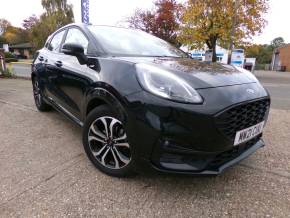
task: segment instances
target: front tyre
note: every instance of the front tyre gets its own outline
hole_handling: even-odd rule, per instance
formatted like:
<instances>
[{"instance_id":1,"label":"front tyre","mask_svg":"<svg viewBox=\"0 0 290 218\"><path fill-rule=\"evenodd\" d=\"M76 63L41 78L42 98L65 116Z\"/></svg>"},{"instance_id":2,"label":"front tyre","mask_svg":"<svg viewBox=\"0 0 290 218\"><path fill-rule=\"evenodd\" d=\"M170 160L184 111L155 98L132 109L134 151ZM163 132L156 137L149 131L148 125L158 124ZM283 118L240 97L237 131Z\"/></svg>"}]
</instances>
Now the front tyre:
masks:
<instances>
[{"instance_id":1,"label":"front tyre","mask_svg":"<svg viewBox=\"0 0 290 218\"><path fill-rule=\"evenodd\" d=\"M122 122L118 115L111 110L108 106L100 106L91 111L88 116L85 123L83 131L83 143L85 151L88 157L93 164L97 168L103 172L109 175L117 177L122 177L129 176L134 174L134 168L135 162L133 156L133 147L129 144L125 130Z\"/></svg>"},{"instance_id":2,"label":"front tyre","mask_svg":"<svg viewBox=\"0 0 290 218\"><path fill-rule=\"evenodd\" d=\"M38 110L44 112L42 111L47 111L51 109L50 105L48 105L48 104L44 102L42 93L40 88L39 79L36 77L35 76L32 80L33 89L33 93L35 104Z\"/></svg>"}]
</instances>

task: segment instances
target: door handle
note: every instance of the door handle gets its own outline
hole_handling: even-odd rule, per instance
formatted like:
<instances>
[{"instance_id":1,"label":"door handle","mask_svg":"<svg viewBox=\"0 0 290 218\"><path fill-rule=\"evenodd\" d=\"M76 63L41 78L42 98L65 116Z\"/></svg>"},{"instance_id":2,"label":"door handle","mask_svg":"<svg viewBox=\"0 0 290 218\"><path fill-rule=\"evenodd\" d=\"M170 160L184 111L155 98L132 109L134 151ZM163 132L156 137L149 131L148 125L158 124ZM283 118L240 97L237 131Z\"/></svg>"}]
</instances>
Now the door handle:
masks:
<instances>
[{"instance_id":1,"label":"door handle","mask_svg":"<svg viewBox=\"0 0 290 218\"><path fill-rule=\"evenodd\" d=\"M38 57L39 61L43 61L44 59L44 57L42 56L40 56Z\"/></svg>"},{"instance_id":2,"label":"door handle","mask_svg":"<svg viewBox=\"0 0 290 218\"><path fill-rule=\"evenodd\" d=\"M55 64L57 67L61 67L62 66L62 62L60 61L56 61Z\"/></svg>"}]
</instances>

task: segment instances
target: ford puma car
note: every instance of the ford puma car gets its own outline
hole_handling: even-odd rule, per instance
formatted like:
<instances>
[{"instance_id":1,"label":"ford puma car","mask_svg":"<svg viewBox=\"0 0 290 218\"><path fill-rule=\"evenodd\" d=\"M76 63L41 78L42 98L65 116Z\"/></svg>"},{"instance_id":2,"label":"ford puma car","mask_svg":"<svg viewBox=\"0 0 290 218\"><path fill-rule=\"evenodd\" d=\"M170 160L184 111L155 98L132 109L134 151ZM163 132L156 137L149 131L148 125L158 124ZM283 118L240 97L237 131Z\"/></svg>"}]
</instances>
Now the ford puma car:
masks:
<instances>
[{"instance_id":1,"label":"ford puma car","mask_svg":"<svg viewBox=\"0 0 290 218\"><path fill-rule=\"evenodd\" d=\"M127 176L131 174L153 170L187 174L218 174L251 154L263 146L262 133L266 123L270 105L269 94L249 71L229 65L194 61L180 50L160 39L141 31L115 27L78 24L70 24L58 30L50 36L42 49L37 52L32 65L32 79L35 104L39 111L45 111L53 107L82 128L84 149L92 164L103 172L113 176Z\"/></svg>"}]
</instances>

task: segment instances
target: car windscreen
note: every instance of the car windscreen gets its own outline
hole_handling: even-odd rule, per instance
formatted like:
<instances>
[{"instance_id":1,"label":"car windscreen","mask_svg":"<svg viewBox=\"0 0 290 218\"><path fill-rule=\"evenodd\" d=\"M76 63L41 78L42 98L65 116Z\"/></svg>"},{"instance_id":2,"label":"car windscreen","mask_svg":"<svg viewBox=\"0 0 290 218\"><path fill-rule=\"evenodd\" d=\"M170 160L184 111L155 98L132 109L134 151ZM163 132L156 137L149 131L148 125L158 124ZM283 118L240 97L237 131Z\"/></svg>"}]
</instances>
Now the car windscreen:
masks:
<instances>
[{"instance_id":1,"label":"car windscreen","mask_svg":"<svg viewBox=\"0 0 290 218\"><path fill-rule=\"evenodd\" d=\"M111 55L118 56L135 56L170 57L188 57L185 53L173 46L169 43L161 39L139 30L105 26L87 26L97 40L101 45L105 51Z\"/></svg>"}]
</instances>

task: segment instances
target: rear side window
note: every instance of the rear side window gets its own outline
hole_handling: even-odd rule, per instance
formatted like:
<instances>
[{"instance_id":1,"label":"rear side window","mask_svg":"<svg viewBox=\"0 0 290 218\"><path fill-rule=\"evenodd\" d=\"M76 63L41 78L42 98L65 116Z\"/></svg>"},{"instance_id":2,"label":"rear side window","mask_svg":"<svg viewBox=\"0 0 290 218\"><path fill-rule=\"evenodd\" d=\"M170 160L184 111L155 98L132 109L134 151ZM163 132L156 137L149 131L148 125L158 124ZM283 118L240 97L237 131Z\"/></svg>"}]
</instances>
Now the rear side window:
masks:
<instances>
[{"instance_id":1,"label":"rear side window","mask_svg":"<svg viewBox=\"0 0 290 218\"><path fill-rule=\"evenodd\" d=\"M49 50L58 52L60 48L61 44L65 31L65 30L62 31L55 34L50 42L50 45L49 43L48 48Z\"/></svg>"},{"instance_id":2,"label":"rear side window","mask_svg":"<svg viewBox=\"0 0 290 218\"><path fill-rule=\"evenodd\" d=\"M82 31L76 28L73 28L69 29L64 43L74 43L82 45L84 49L84 53L87 54L87 51L89 42L85 35L84 35Z\"/></svg>"}]
</instances>

